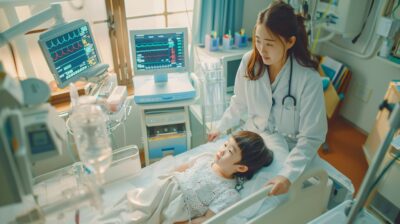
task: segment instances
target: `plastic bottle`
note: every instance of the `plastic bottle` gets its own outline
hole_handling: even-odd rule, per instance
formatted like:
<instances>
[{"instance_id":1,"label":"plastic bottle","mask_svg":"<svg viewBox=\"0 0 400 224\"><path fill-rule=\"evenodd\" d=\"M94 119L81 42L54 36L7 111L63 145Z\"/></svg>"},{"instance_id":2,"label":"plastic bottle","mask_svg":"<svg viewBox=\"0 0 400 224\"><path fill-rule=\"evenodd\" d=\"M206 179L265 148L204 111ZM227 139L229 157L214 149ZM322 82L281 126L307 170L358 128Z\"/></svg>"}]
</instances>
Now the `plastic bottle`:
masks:
<instances>
[{"instance_id":1,"label":"plastic bottle","mask_svg":"<svg viewBox=\"0 0 400 224\"><path fill-rule=\"evenodd\" d=\"M91 171L95 173L99 183L104 183L102 175L110 165L112 160L112 150L107 129L107 122L108 118L100 108L101 107L91 104L87 104L83 105L78 105L74 110L70 118L74 138L80 158L84 165Z\"/></svg>"}]
</instances>

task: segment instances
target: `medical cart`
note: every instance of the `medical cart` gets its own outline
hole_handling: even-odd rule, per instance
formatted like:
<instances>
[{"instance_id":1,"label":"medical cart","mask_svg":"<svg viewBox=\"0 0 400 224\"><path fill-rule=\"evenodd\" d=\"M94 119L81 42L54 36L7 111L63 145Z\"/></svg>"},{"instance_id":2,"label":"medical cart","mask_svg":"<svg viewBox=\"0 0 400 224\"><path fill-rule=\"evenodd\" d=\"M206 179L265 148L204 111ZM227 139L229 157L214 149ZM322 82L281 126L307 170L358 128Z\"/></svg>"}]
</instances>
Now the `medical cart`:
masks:
<instances>
[{"instance_id":1,"label":"medical cart","mask_svg":"<svg viewBox=\"0 0 400 224\"><path fill-rule=\"evenodd\" d=\"M195 99L190 100L176 101L172 102L149 104L135 104L139 107L141 116L141 130L143 138L144 154L145 164L146 166L153 162L157 161L168 155L177 155L190 149L191 143L191 132L189 118L188 107L194 103Z\"/></svg>"}]
</instances>

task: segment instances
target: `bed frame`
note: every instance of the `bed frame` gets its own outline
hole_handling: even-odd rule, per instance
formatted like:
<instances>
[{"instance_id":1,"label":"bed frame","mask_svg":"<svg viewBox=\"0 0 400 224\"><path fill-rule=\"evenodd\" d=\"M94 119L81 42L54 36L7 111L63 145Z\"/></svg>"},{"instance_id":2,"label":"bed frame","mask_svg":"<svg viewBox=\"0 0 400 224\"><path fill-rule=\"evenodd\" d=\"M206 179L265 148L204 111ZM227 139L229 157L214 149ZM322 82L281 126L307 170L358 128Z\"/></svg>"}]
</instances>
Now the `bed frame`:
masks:
<instances>
[{"instance_id":1,"label":"bed frame","mask_svg":"<svg viewBox=\"0 0 400 224\"><path fill-rule=\"evenodd\" d=\"M283 203L271 211L264 212L255 217L247 222L253 224L276 223L306 223L317 217L326 211L332 187L332 181L329 180L328 175L325 170L318 168L314 168L308 170L292 185L288 194L288 200ZM266 196L273 186L269 185L256 192L228 208L205 222L205 224L220 224L252 205L258 201L269 197L271 196Z\"/></svg>"}]
</instances>

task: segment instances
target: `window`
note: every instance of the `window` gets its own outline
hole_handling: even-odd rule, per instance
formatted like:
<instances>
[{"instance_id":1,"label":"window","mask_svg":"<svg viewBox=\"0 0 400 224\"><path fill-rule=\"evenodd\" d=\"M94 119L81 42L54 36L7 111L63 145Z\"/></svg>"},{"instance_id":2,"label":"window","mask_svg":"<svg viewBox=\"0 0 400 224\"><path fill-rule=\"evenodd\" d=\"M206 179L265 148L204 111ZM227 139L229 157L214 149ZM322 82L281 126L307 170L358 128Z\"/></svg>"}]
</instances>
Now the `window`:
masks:
<instances>
[{"instance_id":1,"label":"window","mask_svg":"<svg viewBox=\"0 0 400 224\"><path fill-rule=\"evenodd\" d=\"M194 0L125 0L126 18L128 30L133 29L139 29L173 27L189 27L189 41L191 38L191 28ZM76 1L65 1L60 1L62 8L63 17L67 21L72 21L78 19L84 19L88 21L94 36L102 62L110 65L111 70L114 67L113 56L109 34L108 19L105 1L94 0ZM17 66L20 79L24 79L30 77L37 77L49 83L54 80L38 44L39 35L53 25L54 21L50 21L43 24L26 34L21 38L12 39L12 44L15 52ZM1 20L0 25L0 31L7 30L14 21L8 21L15 15L20 22L49 7L49 4L35 4L33 3L25 5L11 1L0 3ZM15 77L17 72L13 65L14 63L10 51L6 45L0 48L0 59L6 71ZM75 4L82 4L84 5L81 9L77 8Z\"/></svg>"},{"instance_id":2,"label":"window","mask_svg":"<svg viewBox=\"0 0 400 224\"><path fill-rule=\"evenodd\" d=\"M125 0L125 4L128 30L137 29L166 28L164 27L188 27L189 33L189 42L191 39L191 28L193 12L194 0L145 0L147 1L139 0Z\"/></svg>"}]
</instances>

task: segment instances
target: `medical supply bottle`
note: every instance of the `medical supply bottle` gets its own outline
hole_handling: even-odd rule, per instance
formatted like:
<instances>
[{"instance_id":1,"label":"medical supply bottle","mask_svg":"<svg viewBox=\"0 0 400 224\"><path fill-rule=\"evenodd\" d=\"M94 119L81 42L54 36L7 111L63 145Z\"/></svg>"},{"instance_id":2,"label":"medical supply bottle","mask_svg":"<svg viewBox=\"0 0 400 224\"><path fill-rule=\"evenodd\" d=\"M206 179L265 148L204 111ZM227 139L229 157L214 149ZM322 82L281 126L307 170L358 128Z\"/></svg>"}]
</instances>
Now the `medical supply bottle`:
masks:
<instances>
[{"instance_id":1,"label":"medical supply bottle","mask_svg":"<svg viewBox=\"0 0 400 224\"><path fill-rule=\"evenodd\" d=\"M103 174L110 165L112 160L112 149L110 145L110 141L107 129L107 117L98 105L91 104L86 104L82 105L75 107L70 118L72 131L79 155L80 158L88 172L94 172L98 183L100 184L104 182Z\"/></svg>"}]
</instances>

